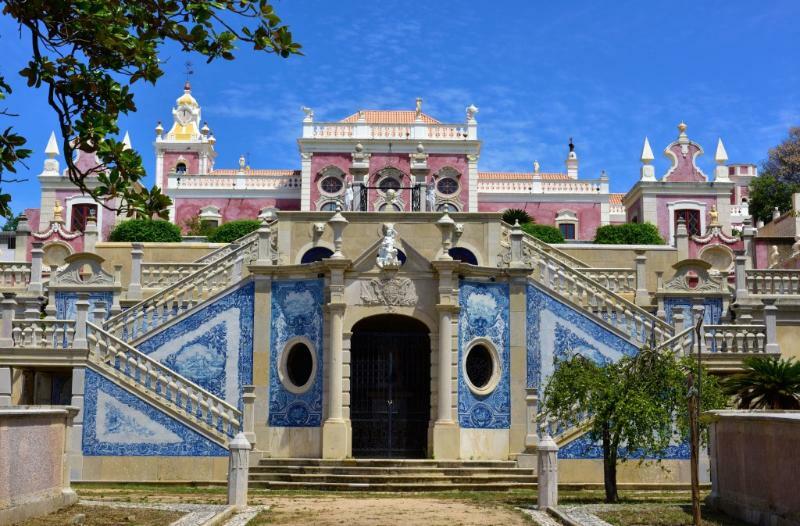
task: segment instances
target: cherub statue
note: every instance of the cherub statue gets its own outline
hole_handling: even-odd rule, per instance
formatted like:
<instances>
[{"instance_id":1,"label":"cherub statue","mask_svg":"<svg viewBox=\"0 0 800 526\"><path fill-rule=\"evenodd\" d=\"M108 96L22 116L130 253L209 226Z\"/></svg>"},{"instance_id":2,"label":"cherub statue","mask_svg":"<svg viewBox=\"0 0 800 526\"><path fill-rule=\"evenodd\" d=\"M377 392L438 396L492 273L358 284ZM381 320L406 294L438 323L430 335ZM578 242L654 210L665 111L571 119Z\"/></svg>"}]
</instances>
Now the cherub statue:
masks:
<instances>
[{"instance_id":1,"label":"cherub statue","mask_svg":"<svg viewBox=\"0 0 800 526\"><path fill-rule=\"evenodd\" d=\"M354 191L353 193L352 183L348 182L346 189L344 193L344 210L348 211L352 210L352 205L354 197Z\"/></svg>"},{"instance_id":2,"label":"cherub statue","mask_svg":"<svg viewBox=\"0 0 800 526\"><path fill-rule=\"evenodd\" d=\"M712 205L712 206L709 212L709 226L713 227L715 226L719 226L719 213L715 205Z\"/></svg>"},{"instance_id":3,"label":"cherub statue","mask_svg":"<svg viewBox=\"0 0 800 526\"><path fill-rule=\"evenodd\" d=\"M435 185L432 180L428 182L426 189L426 197L427 209L432 212L435 211L435 203L436 199L435 192Z\"/></svg>"}]
</instances>

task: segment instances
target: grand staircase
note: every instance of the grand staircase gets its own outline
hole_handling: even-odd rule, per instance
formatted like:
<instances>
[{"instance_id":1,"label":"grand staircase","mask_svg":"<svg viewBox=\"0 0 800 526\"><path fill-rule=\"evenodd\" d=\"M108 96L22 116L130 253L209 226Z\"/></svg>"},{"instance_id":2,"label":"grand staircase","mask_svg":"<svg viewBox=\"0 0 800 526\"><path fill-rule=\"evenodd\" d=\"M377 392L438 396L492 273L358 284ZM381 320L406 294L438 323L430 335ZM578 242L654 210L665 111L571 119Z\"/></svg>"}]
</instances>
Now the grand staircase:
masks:
<instances>
[{"instance_id":1,"label":"grand staircase","mask_svg":"<svg viewBox=\"0 0 800 526\"><path fill-rule=\"evenodd\" d=\"M330 460L316 459L285 459L271 458L261 460L257 465L250 468L249 484L251 488L276 490L295 489L337 491L451 491L455 490L476 491L505 491L513 489L535 488L537 480L531 469L518 468L515 461L468 461L369 459Z\"/></svg>"}]
</instances>

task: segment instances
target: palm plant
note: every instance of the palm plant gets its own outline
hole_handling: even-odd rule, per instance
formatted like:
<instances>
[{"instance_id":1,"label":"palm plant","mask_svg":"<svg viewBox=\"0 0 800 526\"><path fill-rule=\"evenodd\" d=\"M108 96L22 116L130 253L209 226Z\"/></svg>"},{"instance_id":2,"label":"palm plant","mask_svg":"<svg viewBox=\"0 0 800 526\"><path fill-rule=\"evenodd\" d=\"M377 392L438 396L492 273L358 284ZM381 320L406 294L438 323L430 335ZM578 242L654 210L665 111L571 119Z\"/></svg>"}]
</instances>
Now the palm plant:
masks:
<instances>
[{"instance_id":1,"label":"palm plant","mask_svg":"<svg viewBox=\"0 0 800 526\"><path fill-rule=\"evenodd\" d=\"M512 208L505 211L502 216L502 220L510 225L514 225L518 220L520 225L532 222L533 220L532 218L525 210L516 208Z\"/></svg>"},{"instance_id":2,"label":"palm plant","mask_svg":"<svg viewBox=\"0 0 800 526\"><path fill-rule=\"evenodd\" d=\"M742 409L769 409L800 410L800 362L796 362L793 358L786 359L775 357L760 357L752 356L744 359L744 371L724 379L722 385L725 393L736 398L738 407Z\"/></svg>"}]
</instances>

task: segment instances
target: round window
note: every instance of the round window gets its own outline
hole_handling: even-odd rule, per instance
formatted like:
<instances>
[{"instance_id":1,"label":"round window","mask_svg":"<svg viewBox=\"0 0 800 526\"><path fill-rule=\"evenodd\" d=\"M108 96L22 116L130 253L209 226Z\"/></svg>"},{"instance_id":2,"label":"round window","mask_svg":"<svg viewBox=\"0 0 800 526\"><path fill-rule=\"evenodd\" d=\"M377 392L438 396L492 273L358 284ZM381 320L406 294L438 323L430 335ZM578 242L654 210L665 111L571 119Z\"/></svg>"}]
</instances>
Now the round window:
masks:
<instances>
[{"instance_id":1,"label":"round window","mask_svg":"<svg viewBox=\"0 0 800 526\"><path fill-rule=\"evenodd\" d=\"M458 184L456 180L449 177L438 179L437 185L437 189L440 194L445 195L451 195L455 194L458 190Z\"/></svg>"},{"instance_id":2,"label":"round window","mask_svg":"<svg viewBox=\"0 0 800 526\"><path fill-rule=\"evenodd\" d=\"M308 384L311 379L314 368L314 358L308 346L302 342L298 342L293 345L286 351L285 366L285 371L286 377L293 387L297 389L302 389Z\"/></svg>"},{"instance_id":3,"label":"round window","mask_svg":"<svg viewBox=\"0 0 800 526\"><path fill-rule=\"evenodd\" d=\"M469 348L464 359L463 369L469 389L474 393L478 395L486 395L492 392L496 386L499 380L500 374L497 355L493 348L488 343L477 343Z\"/></svg>"},{"instance_id":4,"label":"round window","mask_svg":"<svg viewBox=\"0 0 800 526\"><path fill-rule=\"evenodd\" d=\"M336 194L340 192L343 187L343 181L339 178L330 176L323 179L320 184L322 189L325 193L332 194Z\"/></svg>"},{"instance_id":5,"label":"round window","mask_svg":"<svg viewBox=\"0 0 800 526\"><path fill-rule=\"evenodd\" d=\"M398 190L400 187L400 181L392 177L386 177L379 182L379 187L380 191L385 192L391 189L394 190Z\"/></svg>"},{"instance_id":6,"label":"round window","mask_svg":"<svg viewBox=\"0 0 800 526\"><path fill-rule=\"evenodd\" d=\"M323 204L320 209L322 211L336 211L337 202L335 201L328 201Z\"/></svg>"}]
</instances>

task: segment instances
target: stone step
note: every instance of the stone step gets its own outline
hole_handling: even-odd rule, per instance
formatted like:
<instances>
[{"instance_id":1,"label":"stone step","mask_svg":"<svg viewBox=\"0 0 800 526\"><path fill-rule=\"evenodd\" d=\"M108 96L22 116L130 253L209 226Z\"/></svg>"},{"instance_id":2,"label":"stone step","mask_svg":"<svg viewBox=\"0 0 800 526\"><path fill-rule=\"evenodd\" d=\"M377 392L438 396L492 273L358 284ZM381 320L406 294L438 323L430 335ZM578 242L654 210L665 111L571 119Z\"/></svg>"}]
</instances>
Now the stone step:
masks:
<instances>
[{"instance_id":1,"label":"stone step","mask_svg":"<svg viewBox=\"0 0 800 526\"><path fill-rule=\"evenodd\" d=\"M524 475L515 474L499 475L459 476L448 476L441 473L432 473L405 475L379 474L366 476L362 475L291 473L251 473L248 479L252 482L283 482L340 483L355 484L359 483L376 484L404 484L413 483L420 484L439 483L462 484L481 484L504 483L510 484L523 483L536 483L536 477L530 474Z\"/></svg>"},{"instance_id":2,"label":"stone step","mask_svg":"<svg viewBox=\"0 0 800 526\"><path fill-rule=\"evenodd\" d=\"M537 487L535 482L495 483L467 484L456 484L443 482L433 483L386 483L382 484L354 483L301 482L269 481L251 481L249 485L250 489L285 490L340 491L403 492L479 491L496 491L501 492L519 489L528 489L533 490Z\"/></svg>"},{"instance_id":3,"label":"stone step","mask_svg":"<svg viewBox=\"0 0 800 526\"><path fill-rule=\"evenodd\" d=\"M266 458L259 461L258 466L313 466L336 467L414 467L437 468L516 468L516 461L472 460L444 460L422 459L350 459L338 460L303 458Z\"/></svg>"},{"instance_id":4,"label":"stone step","mask_svg":"<svg viewBox=\"0 0 800 526\"><path fill-rule=\"evenodd\" d=\"M429 467L390 467L358 466L354 467L344 466L329 466L271 465L258 465L250 468L251 474L268 473L305 473L328 474L357 475L363 475L367 476L375 474L400 475L408 474L429 473L433 470ZM515 474L529 476L533 474L533 469L519 468L461 467L432 468L437 472L449 476L492 475Z\"/></svg>"}]
</instances>

